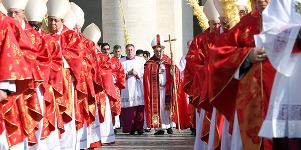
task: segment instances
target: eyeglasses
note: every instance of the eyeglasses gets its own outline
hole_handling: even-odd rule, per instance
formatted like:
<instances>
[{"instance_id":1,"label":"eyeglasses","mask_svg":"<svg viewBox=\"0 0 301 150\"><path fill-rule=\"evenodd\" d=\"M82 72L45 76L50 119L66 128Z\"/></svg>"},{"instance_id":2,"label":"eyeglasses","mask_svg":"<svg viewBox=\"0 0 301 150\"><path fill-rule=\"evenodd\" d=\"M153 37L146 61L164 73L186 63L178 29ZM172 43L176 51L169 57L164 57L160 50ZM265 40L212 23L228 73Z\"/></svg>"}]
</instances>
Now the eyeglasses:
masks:
<instances>
[{"instance_id":1,"label":"eyeglasses","mask_svg":"<svg viewBox=\"0 0 301 150\"><path fill-rule=\"evenodd\" d=\"M25 10L21 10L17 11L11 11L7 12L8 17L9 16L12 16L14 13L14 15L18 15L18 14L23 12Z\"/></svg>"},{"instance_id":2,"label":"eyeglasses","mask_svg":"<svg viewBox=\"0 0 301 150\"><path fill-rule=\"evenodd\" d=\"M110 50L110 48L102 48L102 50Z\"/></svg>"},{"instance_id":3,"label":"eyeglasses","mask_svg":"<svg viewBox=\"0 0 301 150\"><path fill-rule=\"evenodd\" d=\"M239 10L239 15L244 15L248 12L246 10Z\"/></svg>"}]
</instances>

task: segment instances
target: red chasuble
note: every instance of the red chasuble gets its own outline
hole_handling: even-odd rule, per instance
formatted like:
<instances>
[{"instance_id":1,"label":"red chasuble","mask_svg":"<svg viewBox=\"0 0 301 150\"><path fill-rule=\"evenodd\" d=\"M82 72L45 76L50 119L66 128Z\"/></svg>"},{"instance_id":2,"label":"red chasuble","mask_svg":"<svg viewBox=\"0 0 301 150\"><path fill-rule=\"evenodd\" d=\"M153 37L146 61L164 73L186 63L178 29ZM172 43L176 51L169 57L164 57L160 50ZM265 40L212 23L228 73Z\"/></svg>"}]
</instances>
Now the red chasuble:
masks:
<instances>
[{"instance_id":1,"label":"red chasuble","mask_svg":"<svg viewBox=\"0 0 301 150\"><path fill-rule=\"evenodd\" d=\"M246 59L251 48L255 47L254 35L260 33L261 23L261 17L249 14L242 18L240 22L226 34L220 36L215 45L210 52L210 71L209 98L213 106L224 115L230 123L233 123L235 109L237 110L238 116L238 120L240 127L241 136L244 149L259 149L262 143L262 139L258 135L259 130L266 114L270 94L274 77L275 71L268 60L261 63L254 63L252 66L239 81L233 78L235 73L241 66Z\"/></svg>"},{"instance_id":2,"label":"red chasuble","mask_svg":"<svg viewBox=\"0 0 301 150\"><path fill-rule=\"evenodd\" d=\"M69 65L71 69L65 68L62 69L63 75L63 96L59 98L58 102L60 102L60 108L58 112L62 112L62 120L58 120L58 126L60 133L64 133L64 124L69 123L72 119L72 101L74 102L75 114L75 119L77 127L83 123L83 114L81 113L82 107L82 103L83 99L87 96L87 88L83 70L82 68L84 64L83 63L83 57L81 52L83 48L81 41L78 34L74 31L67 28L63 25L63 29L60 35L54 34L52 35L55 39L60 41L61 50L62 54ZM75 83L74 100L72 98L71 94L72 82ZM74 78L74 82L72 81Z\"/></svg>"},{"instance_id":3,"label":"red chasuble","mask_svg":"<svg viewBox=\"0 0 301 150\"><path fill-rule=\"evenodd\" d=\"M35 123L39 121L42 117L41 111L37 101L30 101L29 99L34 92L34 86L31 81L33 72L31 68L35 61L35 54L36 50L33 46L30 41L27 37L24 32L15 20L6 16L0 12L1 20L1 29L2 33L1 40L1 65L0 69L1 73L0 77L0 81L5 80L15 80L17 92L12 94L8 96L7 100L3 101L2 104L1 118L3 114L3 119L8 137L8 142L9 146L15 145L23 141L26 136L36 128ZM30 103L27 101L28 99ZM2 127L2 121L1 124Z\"/></svg>"},{"instance_id":4,"label":"red chasuble","mask_svg":"<svg viewBox=\"0 0 301 150\"><path fill-rule=\"evenodd\" d=\"M41 30L41 35L43 39L43 43L44 47L48 51L50 55L49 68L49 77L45 79L43 83L44 89L44 115L42 131L41 136L42 139L48 137L51 132L55 130L55 118L61 118L61 115L57 115L55 116L56 108L60 107L60 102L56 102L60 99L58 98L63 96L63 87L62 82L63 84L62 67L63 66L62 55L59 45L52 36L49 35L42 31ZM63 119L59 119L57 120L61 120Z\"/></svg>"},{"instance_id":5,"label":"red chasuble","mask_svg":"<svg viewBox=\"0 0 301 150\"><path fill-rule=\"evenodd\" d=\"M118 58L114 58L114 57L110 59L111 63L112 73L115 79L116 83L115 82L115 87L116 93L118 98L117 101L113 102L111 105L112 117L115 124L114 116L116 116L120 114L121 110L121 105L120 90L125 88L126 84L126 77L124 69L121 63Z\"/></svg>"},{"instance_id":6,"label":"red chasuble","mask_svg":"<svg viewBox=\"0 0 301 150\"><path fill-rule=\"evenodd\" d=\"M44 96L48 97L49 92L45 93L46 88L48 92L48 85L50 73L50 67L51 55L46 44L46 42L43 38L39 32L34 29L27 23L25 23L25 29L24 31L33 44L37 50L36 59L37 67L36 72L38 72L39 78L44 81L41 85L42 86L41 91L42 92ZM37 143L35 135L35 132L29 132L28 139L29 146ZM29 104L33 104L33 102L35 102L39 101L37 95L37 93L34 93L32 97L31 97L27 100ZM52 115L52 119L54 124L54 107L49 107L53 110L47 113L51 113L47 115ZM35 128L38 129L38 122L35 123ZM49 104L48 102L46 105ZM43 109L47 107L42 108Z\"/></svg>"},{"instance_id":7,"label":"red chasuble","mask_svg":"<svg viewBox=\"0 0 301 150\"><path fill-rule=\"evenodd\" d=\"M166 83L165 88L166 86L165 101L165 108L171 110L170 115L171 117L177 124L178 120L177 108L179 113L180 124L185 124L184 126L189 124L189 119L187 109L188 106L180 106L181 96L175 95L176 93L172 92L173 80L172 74L170 72L171 66L171 59L167 55L163 55L161 60L157 59L155 56L151 57L149 61L146 62L144 70L143 82L144 86L144 92L145 110L147 126L151 128L157 128L161 126L160 111L160 95L159 74L160 64L163 63L166 69ZM178 69L176 67L176 79L175 79L177 87L179 88L179 84L180 74ZM176 106L175 97L178 96L178 106ZM185 98L184 100L186 100L186 96ZM185 110L186 107L186 112Z\"/></svg>"},{"instance_id":8,"label":"red chasuble","mask_svg":"<svg viewBox=\"0 0 301 150\"><path fill-rule=\"evenodd\" d=\"M10 19L0 12L0 31L1 29L0 44L1 48L0 49L0 81L8 80L15 81L17 91L8 96L8 99L1 102L0 105L1 109L0 116L0 134L2 134L3 130L6 130L8 136L12 136L12 134L16 132L20 132L20 136L13 137L16 140L12 141L8 140L10 146L17 144L25 139L25 134L22 126L21 126L21 117L23 117L19 115L18 107L16 103L16 98L20 96L24 92L28 90L29 88L33 88L31 83L32 81L32 72L26 69L30 68L30 66L25 59L22 51L18 45L18 43L15 37L13 27L12 29L10 25L8 19ZM5 129L3 126L3 121L5 125Z\"/></svg>"},{"instance_id":9,"label":"red chasuble","mask_svg":"<svg viewBox=\"0 0 301 150\"><path fill-rule=\"evenodd\" d=\"M115 86L114 86L112 69L111 67L112 64L109 57L108 56L104 54L99 52L100 53L96 53L96 61L98 66L96 72L96 76L94 77L96 81L96 84L100 85L102 88L100 93L96 95L96 99L99 105L98 107L99 111L100 122L102 123L104 121L105 113L105 108L106 104L105 100L106 96L107 95L110 101L110 105L118 100L118 98Z\"/></svg>"},{"instance_id":10,"label":"red chasuble","mask_svg":"<svg viewBox=\"0 0 301 150\"><path fill-rule=\"evenodd\" d=\"M212 111L212 107L208 100L208 95L207 91L208 87L208 73L209 49L214 43L215 39L218 35L219 30L212 32L208 29L207 30L200 34L195 37L191 44L188 52L186 56L186 66L184 72L184 88L183 88L186 93L191 96L191 103L197 108L201 108L211 113Z\"/></svg>"}]
</instances>

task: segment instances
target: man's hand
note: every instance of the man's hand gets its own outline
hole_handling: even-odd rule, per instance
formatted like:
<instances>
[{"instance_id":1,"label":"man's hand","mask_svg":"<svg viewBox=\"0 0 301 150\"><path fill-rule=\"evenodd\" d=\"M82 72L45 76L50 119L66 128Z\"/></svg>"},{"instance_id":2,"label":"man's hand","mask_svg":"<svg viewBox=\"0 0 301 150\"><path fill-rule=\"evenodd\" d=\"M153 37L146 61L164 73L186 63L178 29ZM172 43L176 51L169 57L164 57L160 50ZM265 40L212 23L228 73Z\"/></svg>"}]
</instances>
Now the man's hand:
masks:
<instances>
[{"instance_id":1,"label":"man's hand","mask_svg":"<svg viewBox=\"0 0 301 150\"><path fill-rule=\"evenodd\" d=\"M253 48L251 49L248 57L251 63L261 62L265 60L266 60L267 56L265 53L264 49L262 48L254 47L256 48Z\"/></svg>"},{"instance_id":2,"label":"man's hand","mask_svg":"<svg viewBox=\"0 0 301 150\"><path fill-rule=\"evenodd\" d=\"M137 76L137 72L133 69L130 71L132 75Z\"/></svg>"},{"instance_id":3,"label":"man's hand","mask_svg":"<svg viewBox=\"0 0 301 150\"><path fill-rule=\"evenodd\" d=\"M6 99L7 99L7 93L5 91L1 90L0 91L0 102Z\"/></svg>"}]
</instances>

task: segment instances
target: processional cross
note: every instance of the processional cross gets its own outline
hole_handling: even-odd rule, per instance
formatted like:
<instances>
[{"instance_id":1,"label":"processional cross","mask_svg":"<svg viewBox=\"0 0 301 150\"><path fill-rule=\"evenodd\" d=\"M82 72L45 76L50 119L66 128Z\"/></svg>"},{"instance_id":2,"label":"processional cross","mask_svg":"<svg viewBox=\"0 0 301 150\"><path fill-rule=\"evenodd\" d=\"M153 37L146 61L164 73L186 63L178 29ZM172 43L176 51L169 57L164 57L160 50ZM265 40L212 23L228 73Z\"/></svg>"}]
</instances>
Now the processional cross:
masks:
<instances>
[{"instance_id":1,"label":"processional cross","mask_svg":"<svg viewBox=\"0 0 301 150\"><path fill-rule=\"evenodd\" d=\"M175 97L175 105L174 103L171 107L171 118L174 119L174 114L173 116L174 110L173 105L177 106L176 107L177 114L178 126L179 131L180 129L180 121L179 116L178 101L177 94L176 75L176 69L174 64L172 63L171 69L172 69L173 82L173 86L172 91L174 93ZM172 39L170 33L167 40L164 40L164 42L168 42L170 47L170 51L171 61L174 62L173 60L173 56L172 43L174 41L176 41L176 38Z\"/></svg>"}]
</instances>

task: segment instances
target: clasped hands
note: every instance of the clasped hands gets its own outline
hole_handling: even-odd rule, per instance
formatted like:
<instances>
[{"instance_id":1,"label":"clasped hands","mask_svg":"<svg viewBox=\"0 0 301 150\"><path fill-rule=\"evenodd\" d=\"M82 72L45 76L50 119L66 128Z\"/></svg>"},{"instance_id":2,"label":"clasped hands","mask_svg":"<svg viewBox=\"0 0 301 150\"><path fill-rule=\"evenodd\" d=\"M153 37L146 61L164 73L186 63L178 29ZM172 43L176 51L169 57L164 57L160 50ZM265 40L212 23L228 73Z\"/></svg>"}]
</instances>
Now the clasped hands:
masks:
<instances>
[{"instance_id":1,"label":"clasped hands","mask_svg":"<svg viewBox=\"0 0 301 150\"><path fill-rule=\"evenodd\" d=\"M256 47L254 49L253 47L250 51L249 56L248 54L248 59L249 59L251 63L261 62L267 59L267 56L263 47L260 48Z\"/></svg>"},{"instance_id":2,"label":"clasped hands","mask_svg":"<svg viewBox=\"0 0 301 150\"><path fill-rule=\"evenodd\" d=\"M133 69L127 73L129 74L127 75L132 75L136 77L138 80L139 78L139 76L137 72Z\"/></svg>"}]
</instances>

